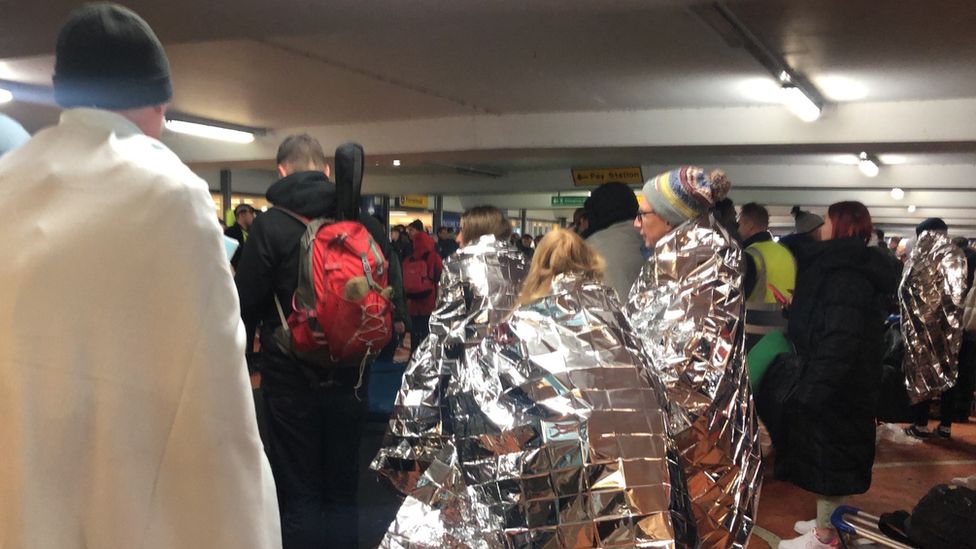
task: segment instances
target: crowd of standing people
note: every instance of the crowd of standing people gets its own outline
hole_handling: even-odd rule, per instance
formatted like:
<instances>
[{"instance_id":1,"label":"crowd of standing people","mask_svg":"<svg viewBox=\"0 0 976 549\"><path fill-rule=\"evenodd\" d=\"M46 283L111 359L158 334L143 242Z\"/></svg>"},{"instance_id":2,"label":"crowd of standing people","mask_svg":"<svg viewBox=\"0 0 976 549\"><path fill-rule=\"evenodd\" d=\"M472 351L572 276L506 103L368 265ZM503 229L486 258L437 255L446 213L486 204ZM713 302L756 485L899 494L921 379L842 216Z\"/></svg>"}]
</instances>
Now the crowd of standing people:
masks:
<instances>
[{"instance_id":1,"label":"crowd of standing people","mask_svg":"<svg viewBox=\"0 0 976 549\"><path fill-rule=\"evenodd\" d=\"M432 236L419 220L387 231L376 218L351 210L320 143L308 134L288 136L279 146L267 213L241 204L226 235L239 243L234 256L227 257L206 185L158 140L172 89L166 55L149 26L128 8L94 3L76 11L58 38L54 96L65 109L59 125L12 144L0 165L0 198L7 207L0 242L7 254L0 294L0 439L6 442L0 474L0 544L14 547L357 548L359 457L370 363L409 333L411 353L384 442L371 467L405 498L381 547L743 547L755 523L767 435L775 455L772 475L817 495L817 508L795 525L799 538L780 543L782 549L817 549L839 545L829 519L838 505L871 487L887 322L908 343L898 361L913 412L907 435L950 437L952 422L971 410L976 349L976 254L965 241L952 241L942 219L925 220L901 260L878 237L869 210L859 202L832 203L823 217L795 208L795 230L786 238L772 236L767 208L753 202L735 210L726 173L686 166L657 175L635 192L620 182L597 187L568 229L514 237L506 214L490 205L464 211L457 236L445 229ZM337 295L344 305L372 299L381 304L355 317L385 336L360 356L338 356L332 343L313 359L294 335L305 325L325 332L338 321L299 306L319 285L308 285L314 265L336 277L340 268L309 252L321 229L341 223L353 228L327 243L335 254L356 243L366 246L343 267L355 271ZM255 408L244 360L258 339L262 397ZM940 398L940 425L928 430L931 403ZM101 218L92 220L78 204L98 204Z\"/></svg>"}]
</instances>

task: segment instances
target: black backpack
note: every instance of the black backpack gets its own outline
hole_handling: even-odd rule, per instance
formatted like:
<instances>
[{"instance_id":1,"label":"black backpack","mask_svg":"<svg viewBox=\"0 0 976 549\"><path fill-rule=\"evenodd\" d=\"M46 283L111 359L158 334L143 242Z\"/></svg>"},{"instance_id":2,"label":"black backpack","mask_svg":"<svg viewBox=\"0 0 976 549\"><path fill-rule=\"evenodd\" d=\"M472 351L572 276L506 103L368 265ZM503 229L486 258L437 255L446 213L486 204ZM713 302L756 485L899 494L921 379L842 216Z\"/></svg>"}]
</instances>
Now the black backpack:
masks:
<instances>
[{"instance_id":1,"label":"black backpack","mask_svg":"<svg viewBox=\"0 0 976 549\"><path fill-rule=\"evenodd\" d=\"M964 487L944 484L932 488L916 505L908 522L907 529L908 537L922 549L976 549L976 491Z\"/></svg>"}]
</instances>

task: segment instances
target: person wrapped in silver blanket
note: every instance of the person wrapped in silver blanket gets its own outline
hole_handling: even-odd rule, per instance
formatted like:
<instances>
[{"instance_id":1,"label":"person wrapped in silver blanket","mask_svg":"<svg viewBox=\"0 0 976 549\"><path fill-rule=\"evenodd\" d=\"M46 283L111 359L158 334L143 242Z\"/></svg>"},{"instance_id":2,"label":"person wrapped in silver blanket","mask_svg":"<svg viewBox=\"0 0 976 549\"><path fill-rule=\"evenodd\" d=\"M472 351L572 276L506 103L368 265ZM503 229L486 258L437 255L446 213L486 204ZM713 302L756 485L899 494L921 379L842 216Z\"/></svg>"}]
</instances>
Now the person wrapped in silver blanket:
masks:
<instances>
[{"instance_id":1,"label":"person wrapped in silver blanket","mask_svg":"<svg viewBox=\"0 0 976 549\"><path fill-rule=\"evenodd\" d=\"M462 374L473 360L471 356L491 327L505 320L517 305L521 284L529 268L524 255L509 243L511 223L499 209L489 206L471 208L463 214L458 239L461 247L445 264L437 298L437 305L430 319L430 335L416 352L407 367L383 444L370 467L404 496L412 491L420 477L438 454L448 436L444 426L445 400L450 380Z\"/></svg>"},{"instance_id":2,"label":"person wrapped in silver blanket","mask_svg":"<svg viewBox=\"0 0 976 549\"><path fill-rule=\"evenodd\" d=\"M558 229L545 237L537 250L520 299L521 306L479 346L476 363L449 379L449 414L444 418L451 436L404 503L381 546L391 548L420 547L482 547L487 548L696 547L697 541L681 470L667 426L663 390L655 381L614 291L602 282L602 259L573 232Z\"/></svg>"},{"instance_id":3,"label":"person wrapped in silver blanket","mask_svg":"<svg viewBox=\"0 0 976 549\"><path fill-rule=\"evenodd\" d=\"M723 171L708 173L697 167L683 167L651 178L642 188L642 202L634 225L653 252L630 293L627 314L651 361L651 369L667 390L670 431L674 434L691 499L694 521L703 548L742 548L747 544L755 519L761 480L761 458L758 423L745 365L743 331L744 324L743 251L711 214L715 203L725 198L731 186Z\"/></svg>"}]
</instances>

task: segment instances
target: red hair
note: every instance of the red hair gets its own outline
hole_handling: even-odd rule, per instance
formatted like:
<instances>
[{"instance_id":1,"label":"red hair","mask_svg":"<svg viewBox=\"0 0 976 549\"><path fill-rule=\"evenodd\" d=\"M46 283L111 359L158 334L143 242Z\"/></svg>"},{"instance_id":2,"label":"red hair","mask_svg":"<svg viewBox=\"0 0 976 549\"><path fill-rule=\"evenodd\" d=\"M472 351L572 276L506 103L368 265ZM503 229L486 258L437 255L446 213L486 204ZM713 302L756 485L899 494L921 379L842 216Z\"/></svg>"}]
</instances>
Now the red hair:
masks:
<instances>
[{"instance_id":1,"label":"red hair","mask_svg":"<svg viewBox=\"0 0 976 549\"><path fill-rule=\"evenodd\" d=\"M832 204L827 211L832 224L832 239L852 237L858 237L866 243L870 240L873 232L873 224L870 213L863 203L855 201L845 201Z\"/></svg>"}]
</instances>

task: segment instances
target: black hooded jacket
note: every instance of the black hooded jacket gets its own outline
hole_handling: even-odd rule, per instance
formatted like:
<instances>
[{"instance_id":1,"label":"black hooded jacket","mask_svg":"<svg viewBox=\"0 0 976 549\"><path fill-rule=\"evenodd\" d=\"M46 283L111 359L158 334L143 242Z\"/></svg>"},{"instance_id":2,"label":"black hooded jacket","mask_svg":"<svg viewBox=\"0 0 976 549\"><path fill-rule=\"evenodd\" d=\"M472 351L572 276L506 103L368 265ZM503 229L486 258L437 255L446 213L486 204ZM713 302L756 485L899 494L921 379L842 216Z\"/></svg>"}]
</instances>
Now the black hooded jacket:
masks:
<instances>
[{"instance_id":1,"label":"black hooded jacket","mask_svg":"<svg viewBox=\"0 0 976 549\"><path fill-rule=\"evenodd\" d=\"M584 204L588 222L588 229L581 235L584 239L619 222L627 220L633 221L637 214L639 207L635 194L628 186L619 182L609 182L598 187L594 190Z\"/></svg>"},{"instance_id":2,"label":"black hooded jacket","mask_svg":"<svg viewBox=\"0 0 976 549\"><path fill-rule=\"evenodd\" d=\"M239 291L242 316L245 322L261 324L262 373L265 382L307 385L308 376L287 361L273 340L273 332L281 323L274 301L275 295L279 299L286 317L292 312L291 301L297 285L301 239L306 229L304 224L277 208L272 208L254 219L236 272L235 281ZM335 186L320 170L294 173L274 183L265 194L269 202L308 218L335 216ZM362 216L360 220L366 227L385 255L391 258L391 245L384 229L371 216ZM398 280L390 280L390 285L403 284Z\"/></svg>"},{"instance_id":3,"label":"black hooded jacket","mask_svg":"<svg viewBox=\"0 0 976 549\"><path fill-rule=\"evenodd\" d=\"M776 477L821 495L837 496L864 493L870 486L875 450L875 416L881 380L883 345L884 296L894 292L898 284L898 270L888 255L856 238L847 238L821 242L807 241L794 249L798 264L796 289L790 312L789 338L797 350L799 372L794 390L787 402L785 443L777 447Z\"/></svg>"}]
</instances>

